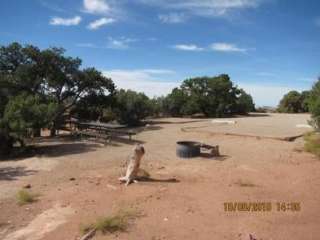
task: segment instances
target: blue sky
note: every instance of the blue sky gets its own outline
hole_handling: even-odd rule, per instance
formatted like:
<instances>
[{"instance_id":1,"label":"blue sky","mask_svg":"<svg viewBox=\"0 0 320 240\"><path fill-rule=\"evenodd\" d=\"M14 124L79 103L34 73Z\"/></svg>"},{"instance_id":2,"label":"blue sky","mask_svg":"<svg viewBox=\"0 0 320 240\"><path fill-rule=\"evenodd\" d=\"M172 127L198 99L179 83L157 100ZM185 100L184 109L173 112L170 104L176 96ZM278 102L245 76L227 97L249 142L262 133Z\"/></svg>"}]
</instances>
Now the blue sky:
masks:
<instances>
[{"instance_id":1,"label":"blue sky","mask_svg":"<svg viewBox=\"0 0 320 240\"><path fill-rule=\"evenodd\" d=\"M140 0L1 0L0 5L1 16L0 27L0 44L5 45L15 41L25 44L33 44L43 48L58 46L66 49L68 55L81 57L84 67L93 66L112 78L119 88L129 88L139 91L143 91L150 96L166 94L174 87L179 85L185 78L196 76L213 75L227 73L236 84L251 94L258 106L266 105L275 106L284 93L292 89L302 90L309 89L320 74L320 1L314 0Z\"/></svg>"}]
</instances>

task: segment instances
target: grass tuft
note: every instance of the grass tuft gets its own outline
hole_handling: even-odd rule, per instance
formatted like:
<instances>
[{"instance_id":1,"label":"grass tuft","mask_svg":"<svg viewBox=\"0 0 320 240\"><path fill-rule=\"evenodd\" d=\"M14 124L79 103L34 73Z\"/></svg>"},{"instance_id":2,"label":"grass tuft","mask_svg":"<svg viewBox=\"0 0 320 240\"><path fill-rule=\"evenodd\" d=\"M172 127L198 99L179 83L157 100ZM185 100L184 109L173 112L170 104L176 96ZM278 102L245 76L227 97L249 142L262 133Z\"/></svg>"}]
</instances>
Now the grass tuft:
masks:
<instances>
[{"instance_id":1,"label":"grass tuft","mask_svg":"<svg viewBox=\"0 0 320 240\"><path fill-rule=\"evenodd\" d=\"M312 153L319 157L320 157L320 134L315 132L306 133L304 137L305 143L304 147L305 151Z\"/></svg>"},{"instance_id":2,"label":"grass tuft","mask_svg":"<svg viewBox=\"0 0 320 240\"><path fill-rule=\"evenodd\" d=\"M20 190L17 194L16 196L17 202L19 205L23 205L32 203L36 201L38 195L31 193L25 190Z\"/></svg>"},{"instance_id":3,"label":"grass tuft","mask_svg":"<svg viewBox=\"0 0 320 240\"><path fill-rule=\"evenodd\" d=\"M81 227L81 231L83 234L87 233L92 230L95 230L104 234L109 233L122 232L126 231L129 225L130 221L136 218L140 215L136 210L130 209L128 210L121 210L116 213L116 214L106 217L100 218L94 223L87 225L85 225Z\"/></svg>"}]
</instances>

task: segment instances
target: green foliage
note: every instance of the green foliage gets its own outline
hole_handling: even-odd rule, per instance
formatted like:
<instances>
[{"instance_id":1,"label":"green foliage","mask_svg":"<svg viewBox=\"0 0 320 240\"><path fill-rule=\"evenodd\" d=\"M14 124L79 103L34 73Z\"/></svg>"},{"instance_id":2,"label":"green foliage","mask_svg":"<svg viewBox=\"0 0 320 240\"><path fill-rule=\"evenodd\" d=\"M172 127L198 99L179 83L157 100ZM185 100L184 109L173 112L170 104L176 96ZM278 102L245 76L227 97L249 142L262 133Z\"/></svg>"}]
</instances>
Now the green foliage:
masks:
<instances>
[{"instance_id":1,"label":"green foliage","mask_svg":"<svg viewBox=\"0 0 320 240\"><path fill-rule=\"evenodd\" d=\"M320 127L320 78L314 85L311 91L310 92L309 99L308 103L309 109L312 115L312 122L311 122L317 131L319 131Z\"/></svg>"},{"instance_id":2,"label":"green foliage","mask_svg":"<svg viewBox=\"0 0 320 240\"><path fill-rule=\"evenodd\" d=\"M114 100L111 96L106 96L102 94L90 93L92 94L90 94L86 96L76 103L75 107L72 109L71 114L77 118L86 121L90 120L91 121L95 121L99 120L108 121L113 120L115 119L114 114L111 113L111 107L114 103L113 104Z\"/></svg>"},{"instance_id":3,"label":"green foliage","mask_svg":"<svg viewBox=\"0 0 320 240\"><path fill-rule=\"evenodd\" d=\"M87 225L85 225L81 227L81 231L82 233L86 233L92 230L100 231L100 232L104 234L108 233L121 232L126 231L129 225L129 221L134 219L141 215L135 210L130 209L128 210L121 210L119 211L115 214L111 216L100 218L94 223Z\"/></svg>"},{"instance_id":4,"label":"green foliage","mask_svg":"<svg viewBox=\"0 0 320 240\"><path fill-rule=\"evenodd\" d=\"M193 115L194 114L201 113L209 117L220 117L236 113L246 113L254 108L252 97L244 92L244 90L240 90L233 85L228 75L223 74L216 77L203 77L188 79L184 81L180 88L175 88L167 97L165 106L167 107L166 111L175 116Z\"/></svg>"},{"instance_id":5,"label":"green foliage","mask_svg":"<svg viewBox=\"0 0 320 240\"><path fill-rule=\"evenodd\" d=\"M15 138L9 134L9 133L8 129L3 126L5 124L1 123L1 119L0 121L0 125L3 125L1 126L0 127L0 157L2 156L6 156L10 154L13 148L13 146L15 142Z\"/></svg>"},{"instance_id":6,"label":"green foliage","mask_svg":"<svg viewBox=\"0 0 320 240\"><path fill-rule=\"evenodd\" d=\"M152 108L151 112L153 116L157 117L161 117L166 115L165 108L166 110L165 103L165 97L156 97L158 98L153 98L149 100L151 108Z\"/></svg>"},{"instance_id":7,"label":"green foliage","mask_svg":"<svg viewBox=\"0 0 320 240\"><path fill-rule=\"evenodd\" d=\"M34 95L39 96L43 99L49 99L57 104L51 125L52 133L62 125L66 115L70 113L71 109L82 99L91 94L101 95L112 94L115 88L112 80L103 76L102 73L93 68L81 69L81 60L77 58L68 57L64 55L65 50L61 48L52 48L41 50L33 46L26 46L24 47L17 43L13 43L5 47L0 47L0 80L1 92L5 92L8 96L16 96L23 92L29 95ZM0 111L3 107L0 102ZM0 92L0 99L2 103L1 94Z\"/></svg>"},{"instance_id":8,"label":"green foliage","mask_svg":"<svg viewBox=\"0 0 320 240\"><path fill-rule=\"evenodd\" d=\"M184 107L186 103L188 100L188 96L182 90L178 88L174 88L171 93L171 94L168 95L164 101L164 107L166 112L172 116L176 117L177 116L185 115L186 110Z\"/></svg>"},{"instance_id":9,"label":"green foliage","mask_svg":"<svg viewBox=\"0 0 320 240\"><path fill-rule=\"evenodd\" d=\"M53 118L57 108L57 105L53 102L48 103L41 101L40 97L36 96L28 95L24 93L11 98L5 108L3 121L7 123L11 133L15 134L18 138L30 137L33 130L42 128L46 126L50 123Z\"/></svg>"},{"instance_id":10,"label":"green foliage","mask_svg":"<svg viewBox=\"0 0 320 240\"><path fill-rule=\"evenodd\" d=\"M310 91L302 91L301 94L301 111L304 112L308 112L310 111L309 107L310 95Z\"/></svg>"},{"instance_id":11,"label":"green foliage","mask_svg":"<svg viewBox=\"0 0 320 240\"><path fill-rule=\"evenodd\" d=\"M305 143L304 147L305 151L312 153L320 157L320 137L319 133L315 132L310 132L304 136Z\"/></svg>"},{"instance_id":12,"label":"green foliage","mask_svg":"<svg viewBox=\"0 0 320 240\"><path fill-rule=\"evenodd\" d=\"M255 111L255 105L251 96L252 95L247 94L243 89L240 89L240 93L238 98L236 102L237 102L237 113L246 114L246 113Z\"/></svg>"},{"instance_id":13,"label":"green foliage","mask_svg":"<svg viewBox=\"0 0 320 240\"><path fill-rule=\"evenodd\" d=\"M310 93L307 91L300 93L296 91L291 91L285 95L284 96L280 102L279 106L278 107L278 111L284 113L299 113L308 112L309 110L309 97Z\"/></svg>"},{"instance_id":14,"label":"green foliage","mask_svg":"<svg viewBox=\"0 0 320 240\"><path fill-rule=\"evenodd\" d=\"M38 195L36 194L31 193L25 190L20 190L17 194L16 196L17 202L19 205L23 205L28 204L35 202Z\"/></svg>"},{"instance_id":15,"label":"green foliage","mask_svg":"<svg viewBox=\"0 0 320 240\"><path fill-rule=\"evenodd\" d=\"M138 93L130 90L122 90L122 89L115 94L116 99L116 104L115 111L118 119L120 123L127 124L130 126L134 126L139 125L141 120L152 114L152 108L151 103L149 99L146 95L142 93Z\"/></svg>"}]
</instances>

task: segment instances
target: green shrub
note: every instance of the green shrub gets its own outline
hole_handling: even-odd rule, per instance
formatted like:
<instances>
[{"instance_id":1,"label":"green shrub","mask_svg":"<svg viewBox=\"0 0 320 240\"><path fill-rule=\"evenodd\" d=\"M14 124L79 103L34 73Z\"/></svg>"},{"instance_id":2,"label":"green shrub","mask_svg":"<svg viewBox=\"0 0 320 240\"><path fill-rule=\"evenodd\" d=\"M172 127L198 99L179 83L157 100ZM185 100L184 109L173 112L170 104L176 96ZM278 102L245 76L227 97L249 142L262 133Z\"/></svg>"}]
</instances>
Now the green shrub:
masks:
<instances>
[{"instance_id":1,"label":"green shrub","mask_svg":"<svg viewBox=\"0 0 320 240\"><path fill-rule=\"evenodd\" d=\"M122 89L116 93L116 103L115 112L117 116L118 121L123 124L126 124L130 126L135 126L139 125L141 121L147 117L152 115L152 108L151 103L149 99L146 95L142 93L138 93L130 90L124 90Z\"/></svg>"},{"instance_id":2,"label":"green shrub","mask_svg":"<svg viewBox=\"0 0 320 240\"><path fill-rule=\"evenodd\" d=\"M251 96L241 89L238 89L233 83L228 75L224 74L214 77L198 77L185 80L179 88L175 88L166 98L165 105L167 107L167 111L173 116L182 116L198 114L202 114L208 117L221 117L238 113L241 114L254 110L254 104Z\"/></svg>"},{"instance_id":3,"label":"green shrub","mask_svg":"<svg viewBox=\"0 0 320 240\"><path fill-rule=\"evenodd\" d=\"M16 197L18 204L21 205L29 204L35 202L38 195L36 194L31 193L25 190L21 190L17 193Z\"/></svg>"},{"instance_id":4,"label":"green shrub","mask_svg":"<svg viewBox=\"0 0 320 240\"><path fill-rule=\"evenodd\" d=\"M126 231L129 225L130 221L141 215L135 210L131 209L127 210L121 210L119 211L115 214L111 216L100 218L94 223L87 225L82 226L81 228L81 232L85 234L86 233L92 230L95 230L100 232L104 234L108 233L121 232Z\"/></svg>"},{"instance_id":5,"label":"green shrub","mask_svg":"<svg viewBox=\"0 0 320 240\"><path fill-rule=\"evenodd\" d=\"M283 113L304 113L309 111L309 107L310 91L304 91L300 93L297 91L291 91L284 95L279 104L277 111Z\"/></svg>"},{"instance_id":6,"label":"green shrub","mask_svg":"<svg viewBox=\"0 0 320 240\"><path fill-rule=\"evenodd\" d=\"M320 134L316 132L312 132L307 134L304 136L305 143L304 147L305 151L312 153L319 157L320 157Z\"/></svg>"},{"instance_id":7,"label":"green shrub","mask_svg":"<svg viewBox=\"0 0 320 240\"><path fill-rule=\"evenodd\" d=\"M311 123L315 128L318 132L320 129L320 79L315 83L311 91L310 90L309 104L309 108L312 115L312 119Z\"/></svg>"}]
</instances>

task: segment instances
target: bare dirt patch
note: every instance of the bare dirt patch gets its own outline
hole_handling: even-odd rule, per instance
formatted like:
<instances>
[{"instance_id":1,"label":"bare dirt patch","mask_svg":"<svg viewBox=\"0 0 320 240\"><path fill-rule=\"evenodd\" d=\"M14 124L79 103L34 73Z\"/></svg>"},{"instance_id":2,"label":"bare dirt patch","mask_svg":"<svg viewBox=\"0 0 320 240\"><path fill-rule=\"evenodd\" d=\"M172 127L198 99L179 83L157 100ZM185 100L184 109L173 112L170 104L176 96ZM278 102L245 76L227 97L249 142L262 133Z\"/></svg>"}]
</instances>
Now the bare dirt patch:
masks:
<instances>
[{"instance_id":1,"label":"bare dirt patch","mask_svg":"<svg viewBox=\"0 0 320 240\"><path fill-rule=\"evenodd\" d=\"M302 133L309 130L295 127L296 124L305 124L309 115L289 115L275 114L271 116L239 118L233 118L237 123L231 126L211 124L211 119L166 119L156 120L146 129L137 135L135 139L145 143L146 154L141 167L149 173L153 181L144 181L125 187L116 181L123 171L122 165L133 148L133 144L115 141L110 145L103 146L87 141L72 145L74 149L62 146L63 152L41 158L45 161L54 161L54 166L50 170L33 165L34 172L26 176L18 175L11 180L4 176L0 183L0 189L4 186L20 186L27 183L31 184L33 191L41 193L40 199L25 209L12 202L14 195L1 195L0 210L0 238L7 237L29 227L44 212L59 202L63 208L72 209L72 214L66 216L59 226L51 231L39 231L42 235L39 239L53 240L58 239L76 239L80 237L80 227L82 223L95 222L97 218L111 215L118 209L129 207L141 209L144 215L125 231L108 235L108 239L128 239L132 240L151 239L211 239L250 240L250 235L257 239L277 239L308 240L316 239L320 234L319 224L320 214L318 203L320 199L320 161L312 154L295 150L304 146L302 137L292 142L279 141L271 139L242 137L238 136L211 134L210 131L219 132L233 132L241 134L253 134L259 136L270 136L283 137ZM220 146L221 158L205 158L201 157L188 160L183 160L176 157L175 150L176 141L197 141ZM300 202L301 211L277 211L275 205L271 212L225 212L224 202ZM201 128L201 132L182 132L181 128L196 128L209 125L209 129ZM18 167L19 162L5 162L0 168ZM104 239L107 237L98 235L93 239ZM37 231L29 235L39 236ZM69 144L59 142L55 144Z\"/></svg>"},{"instance_id":2,"label":"bare dirt patch","mask_svg":"<svg viewBox=\"0 0 320 240\"><path fill-rule=\"evenodd\" d=\"M21 239L36 240L42 239L46 234L56 229L59 225L63 224L67 221L67 217L73 213L73 211L70 207L66 207L62 208L58 204L51 209L45 211L39 215L27 226L6 236L3 240L17 240Z\"/></svg>"}]
</instances>

